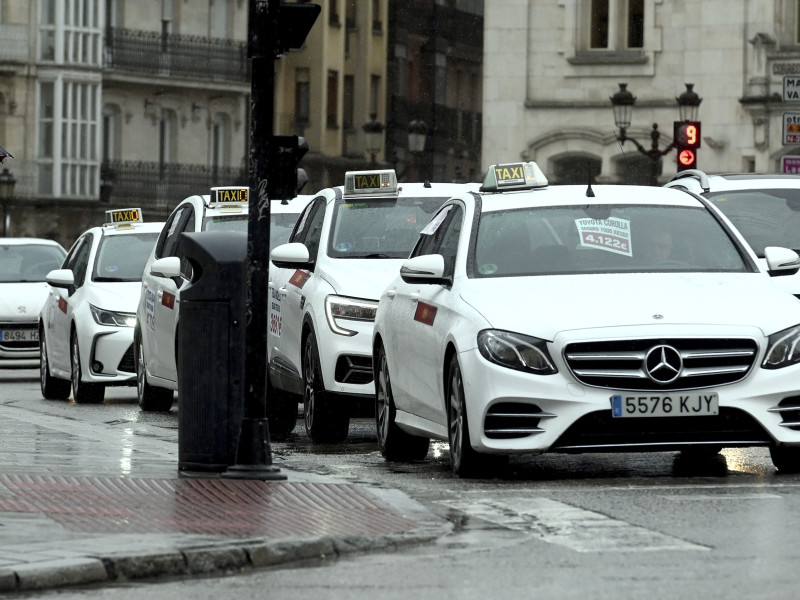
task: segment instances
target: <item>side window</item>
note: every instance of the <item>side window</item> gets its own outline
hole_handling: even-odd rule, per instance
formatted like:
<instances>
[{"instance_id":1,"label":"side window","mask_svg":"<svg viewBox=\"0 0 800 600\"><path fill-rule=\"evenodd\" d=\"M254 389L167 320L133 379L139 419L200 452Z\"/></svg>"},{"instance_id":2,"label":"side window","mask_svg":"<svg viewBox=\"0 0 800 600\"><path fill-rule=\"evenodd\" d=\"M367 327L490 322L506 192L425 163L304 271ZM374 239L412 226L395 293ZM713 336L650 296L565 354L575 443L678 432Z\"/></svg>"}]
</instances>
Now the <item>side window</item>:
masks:
<instances>
[{"instance_id":1,"label":"side window","mask_svg":"<svg viewBox=\"0 0 800 600\"><path fill-rule=\"evenodd\" d=\"M70 267L73 272L75 289L79 288L84 285L89 261L89 256L93 241L93 234L87 234L84 238L74 257L74 264Z\"/></svg>"},{"instance_id":2,"label":"side window","mask_svg":"<svg viewBox=\"0 0 800 600\"><path fill-rule=\"evenodd\" d=\"M306 207L299 217L296 225L289 239L289 242L298 243L304 243L310 227L314 214L322 207L324 207L325 202L325 198L317 198Z\"/></svg>"},{"instance_id":3,"label":"side window","mask_svg":"<svg viewBox=\"0 0 800 600\"><path fill-rule=\"evenodd\" d=\"M194 210L192 206L187 204L186 206L178 210L174 214L166 224L157 243L155 257L160 258L176 255L176 249L179 234L184 231L187 223L193 216Z\"/></svg>"},{"instance_id":4,"label":"side window","mask_svg":"<svg viewBox=\"0 0 800 600\"><path fill-rule=\"evenodd\" d=\"M312 261L316 261L319 249L325 213L325 207L324 203L320 203L318 208L310 217L306 236L304 242L309 252L309 256Z\"/></svg>"},{"instance_id":5,"label":"side window","mask_svg":"<svg viewBox=\"0 0 800 600\"><path fill-rule=\"evenodd\" d=\"M454 204L450 204L438 212L431 220L421 232L420 238L410 256L412 257L430 254L440 254L440 248L449 225L457 214L459 220L461 220L462 208Z\"/></svg>"},{"instance_id":6,"label":"side window","mask_svg":"<svg viewBox=\"0 0 800 600\"><path fill-rule=\"evenodd\" d=\"M453 276L459 241L463 220L463 212L460 207L456 207L451 212L447 221L442 227L444 230L441 237L441 242L438 253L443 256L445 265L444 276Z\"/></svg>"}]
</instances>

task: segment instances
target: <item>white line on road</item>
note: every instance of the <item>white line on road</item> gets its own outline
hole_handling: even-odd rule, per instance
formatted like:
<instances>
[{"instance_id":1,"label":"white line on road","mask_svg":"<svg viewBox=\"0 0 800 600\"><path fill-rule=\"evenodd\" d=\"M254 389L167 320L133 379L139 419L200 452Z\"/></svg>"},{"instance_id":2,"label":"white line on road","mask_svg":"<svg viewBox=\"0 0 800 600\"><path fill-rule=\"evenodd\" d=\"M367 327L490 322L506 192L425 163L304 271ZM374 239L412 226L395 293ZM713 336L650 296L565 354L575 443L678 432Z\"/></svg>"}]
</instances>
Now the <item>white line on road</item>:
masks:
<instances>
[{"instance_id":1,"label":"white line on road","mask_svg":"<svg viewBox=\"0 0 800 600\"><path fill-rule=\"evenodd\" d=\"M567 547L578 552L689 550L709 550L708 547L692 543L606 516L600 513L582 509L560 502L545 498L513 498L503 501L444 501L440 503L473 516L511 529L529 532L543 541Z\"/></svg>"}]
</instances>

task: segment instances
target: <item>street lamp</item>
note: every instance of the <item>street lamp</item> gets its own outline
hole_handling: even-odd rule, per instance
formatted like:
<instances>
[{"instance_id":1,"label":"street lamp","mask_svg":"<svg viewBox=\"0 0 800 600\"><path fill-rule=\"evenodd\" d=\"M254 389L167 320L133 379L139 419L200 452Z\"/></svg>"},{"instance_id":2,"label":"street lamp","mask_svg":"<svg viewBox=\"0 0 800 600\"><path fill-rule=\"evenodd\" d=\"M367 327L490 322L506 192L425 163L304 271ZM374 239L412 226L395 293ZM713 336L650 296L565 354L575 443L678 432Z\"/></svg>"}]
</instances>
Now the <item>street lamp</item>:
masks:
<instances>
[{"instance_id":1,"label":"street lamp","mask_svg":"<svg viewBox=\"0 0 800 600\"><path fill-rule=\"evenodd\" d=\"M380 151L382 145L382 141L384 128L384 124L377 120L377 115L372 113L369 120L362 127L365 134L366 142L365 141L366 151L370 154L371 160L371 164L374 168L376 164L376 156Z\"/></svg>"},{"instance_id":2,"label":"street lamp","mask_svg":"<svg viewBox=\"0 0 800 600\"><path fill-rule=\"evenodd\" d=\"M415 171L420 171L417 162L419 158L425 150L428 131L428 127L426 123L419 119L413 119L408 126L408 149L414 158L415 166Z\"/></svg>"},{"instance_id":3,"label":"street lamp","mask_svg":"<svg viewBox=\"0 0 800 600\"><path fill-rule=\"evenodd\" d=\"M0 198L3 204L3 237L6 237L9 225L8 222L7 204L9 199L13 196L16 180L6 167L0 174Z\"/></svg>"},{"instance_id":4,"label":"street lamp","mask_svg":"<svg viewBox=\"0 0 800 600\"><path fill-rule=\"evenodd\" d=\"M660 134L657 123L653 123L650 135L651 141L651 148L647 149L636 140L627 136L626 131L631 123L631 115L636 98L627 88L627 83L619 83L619 90L610 98L614 114L615 124L619 129L618 141L622 144L626 141L631 141L639 152L650 159L650 184L654 186L658 185L658 165L660 158L677 146L675 140L662 150L659 149L659 142ZM686 90L676 99L679 110L679 117L681 121L695 121L699 105L702 100L693 89L693 84L686 83Z\"/></svg>"}]
</instances>

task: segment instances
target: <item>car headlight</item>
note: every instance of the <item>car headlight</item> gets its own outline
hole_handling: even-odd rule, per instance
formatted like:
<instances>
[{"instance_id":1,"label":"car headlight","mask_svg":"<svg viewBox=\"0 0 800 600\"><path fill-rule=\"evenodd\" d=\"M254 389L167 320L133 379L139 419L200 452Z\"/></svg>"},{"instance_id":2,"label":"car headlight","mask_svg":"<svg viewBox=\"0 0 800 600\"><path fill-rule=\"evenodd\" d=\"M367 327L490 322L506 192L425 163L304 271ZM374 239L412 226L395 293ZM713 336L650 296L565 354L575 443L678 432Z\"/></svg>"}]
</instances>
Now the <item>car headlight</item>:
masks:
<instances>
[{"instance_id":1,"label":"car headlight","mask_svg":"<svg viewBox=\"0 0 800 600\"><path fill-rule=\"evenodd\" d=\"M777 369L796 364L800 361L800 324L768 336L768 347L764 360L762 364L762 368L769 369Z\"/></svg>"},{"instance_id":2,"label":"car headlight","mask_svg":"<svg viewBox=\"0 0 800 600\"><path fill-rule=\"evenodd\" d=\"M93 317L96 322L101 325L123 327L134 327L136 319L135 313L119 312L102 309L90 304L89 306Z\"/></svg>"},{"instance_id":3,"label":"car headlight","mask_svg":"<svg viewBox=\"0 0 800 600\"><path fill-rule=\"evenodd\" d=\"M339 335L352 336L357 334L357 331L350 330L340 326L339 321L359 321L374 322L378 302L374 301L338 296L327 296L325 302L325 310L328 323L331 330Z\"/></svg>"},{"instance_id":4,"label":"car headlight","mask_svg":"<svg viewBox=\"0 0 800 600\"><path fill-rule=\"evenodd\" d=\"M478 335L477 341L479 351L484 358L498 365L516 370L542 375L557 374L557 370L552 361L547 350L546 342L538 338L500 330L483 330Z\"/></svg>"}]
</instances>

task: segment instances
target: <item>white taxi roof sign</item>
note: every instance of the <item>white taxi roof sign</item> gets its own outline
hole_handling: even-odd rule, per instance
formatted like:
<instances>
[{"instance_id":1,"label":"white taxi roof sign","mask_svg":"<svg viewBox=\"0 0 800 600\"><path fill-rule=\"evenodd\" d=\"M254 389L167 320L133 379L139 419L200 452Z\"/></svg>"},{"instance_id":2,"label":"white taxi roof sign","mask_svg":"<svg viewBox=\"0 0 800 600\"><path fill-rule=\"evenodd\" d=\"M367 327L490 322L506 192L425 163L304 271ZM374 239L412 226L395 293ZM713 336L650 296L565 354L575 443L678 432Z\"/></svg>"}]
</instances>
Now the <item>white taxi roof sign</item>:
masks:
<instances>
[{"instance_id":1,"label":"white taxi roof sign","mask_svg":"<svg viewBox=\"0 0 800 600\"><path fill-rule=\"evenodd\" d=\"M491 165L485 177L480 191L496 192L510 190L521 190L545 187L549 184L546 176L535 162L523 162Z\"/></svg>"},{"instance_id":2,"label":"white taxi roof sign","mask_svg":"<svg viewBox=\"0 0 800 600\"><path fill-rule=\"evenodd\" d=\"M350 171L345 173L345 187L344 192L345 196L373 195L396 195L398 192L398 187L396 175L394 169L388 169L386 170L358 171Z\"/></svg>"},{"instance_id":3,"label":"white taxi roof sign","mask_svg":"<svg viewBox=\"0 0 800 600\"><path fill-rule=\"evenodd\" d=\"M218 205L244 204L248 202L249 192L249 188L240 186L228 186L224 187L215 187L211 188L211 192L209 206Z\"/></svg>"},{"instance_id":4,"label":"white taxi roof sign","mask_svg":"<svg viewBox=\"0 0 800 600\"><path fill-rule=\"evenodd\" d=\"M115 226L130 224L136 222L143 222L142 212L140 208L127 208L125 209L118 209L105 211L106 218L105 223L107 225L117 225Z\"/></svg>"}]
</instances>

